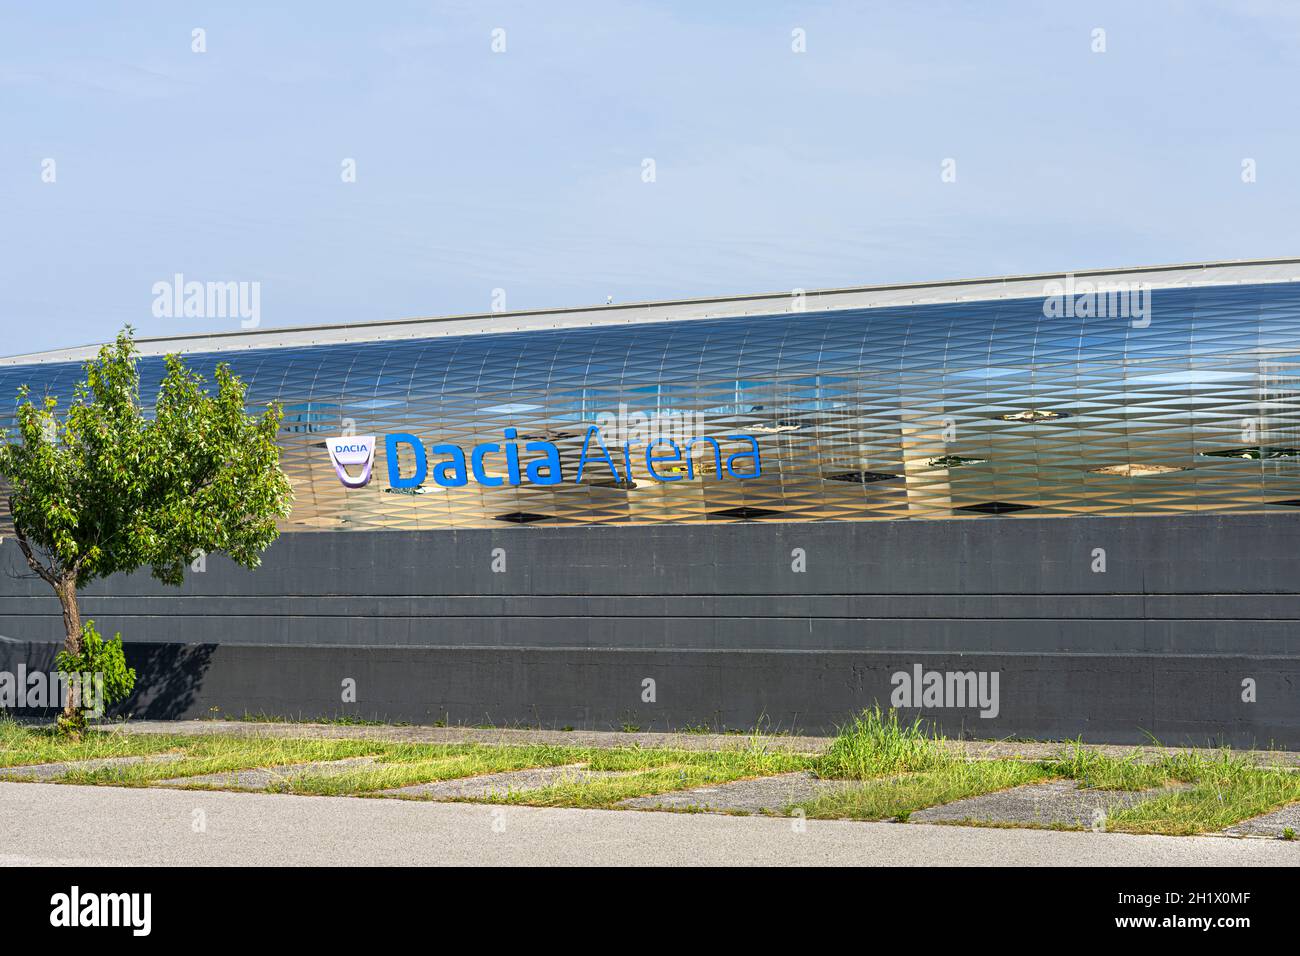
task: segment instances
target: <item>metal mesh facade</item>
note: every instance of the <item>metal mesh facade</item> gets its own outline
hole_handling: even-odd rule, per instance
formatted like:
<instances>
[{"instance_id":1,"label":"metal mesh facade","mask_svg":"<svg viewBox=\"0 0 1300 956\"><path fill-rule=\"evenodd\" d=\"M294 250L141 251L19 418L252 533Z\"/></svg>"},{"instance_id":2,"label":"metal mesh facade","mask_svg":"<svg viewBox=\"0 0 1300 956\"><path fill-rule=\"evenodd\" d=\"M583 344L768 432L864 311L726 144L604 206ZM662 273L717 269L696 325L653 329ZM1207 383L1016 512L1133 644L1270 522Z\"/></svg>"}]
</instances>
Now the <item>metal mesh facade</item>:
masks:
<instances>
[{"instance_id":1,"label":"metal mesh facade","mask_svg":"<svg viewBox=\"0 0 1300 956\"><path fill-rule=\"evenodd\" d=\"M284 530L485 527L501 522L571 524L772 520L789 521L1291 511L1300 506L1300 282L1156 290L1145 328L1124 317L1048 316L1042 299L1014 299L317 346L187 355L191 365L207 373L218 359L229 362L250 386L250 403L284 403L283 461L297 498ZM382 435L401 431L465 447L501 440L506 427L561 448L565 481L551 486L390 489ZM692 478L666 483L647 478L638 450L653 436L718 438L726 450L740 450L723 436L753 435L762 451L762 477L742 481L699 467ZM353 491L339 484L322 441L348 431L380 437L373 483ZM598 468L574 483L583 434L598 424L610 445L631 444L633 482L615 482ZM81 368L65 364L0 367L0 394L11 395L24 382L67 401ZM147 390L163 372L160 358L141 360ZM502 455L487 458L488 471L505 474Z\"/></svg>"}]
</instances>

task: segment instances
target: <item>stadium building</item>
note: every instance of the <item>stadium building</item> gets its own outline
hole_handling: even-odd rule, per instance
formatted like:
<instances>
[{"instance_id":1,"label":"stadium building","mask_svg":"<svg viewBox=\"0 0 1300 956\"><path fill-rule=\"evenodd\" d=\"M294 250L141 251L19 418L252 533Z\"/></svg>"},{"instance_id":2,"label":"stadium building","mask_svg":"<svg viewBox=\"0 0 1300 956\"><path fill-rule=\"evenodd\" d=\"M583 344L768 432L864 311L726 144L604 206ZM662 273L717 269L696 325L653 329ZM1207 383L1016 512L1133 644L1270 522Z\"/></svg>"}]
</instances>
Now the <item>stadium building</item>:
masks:
<instances>
[{"instance_id":1,"label":"stadium building","mask_svg":"<svg viewBox=\"0 0 1300 956\"><path fill-rule=\"evenodd\" d=\"M183 587L170 590L143 574L98 582L83 593L83 615L124 636L141 681L127 709L143 716L269 715L588 727L713 727L824 731L873 702L933 718L950 734L1300 746L1300 259L1116 270L141 339L146 404L172 351L206 374L225 361L248 383L251 405L283 404L282 463L295 489L294 509L258 571L199 556ZM0 668L48 666L63 632L57 603L7 539L1 546ZM0 359L0 395L24 385L67 401L93 346Z\"/></svg>"}]
</instances>

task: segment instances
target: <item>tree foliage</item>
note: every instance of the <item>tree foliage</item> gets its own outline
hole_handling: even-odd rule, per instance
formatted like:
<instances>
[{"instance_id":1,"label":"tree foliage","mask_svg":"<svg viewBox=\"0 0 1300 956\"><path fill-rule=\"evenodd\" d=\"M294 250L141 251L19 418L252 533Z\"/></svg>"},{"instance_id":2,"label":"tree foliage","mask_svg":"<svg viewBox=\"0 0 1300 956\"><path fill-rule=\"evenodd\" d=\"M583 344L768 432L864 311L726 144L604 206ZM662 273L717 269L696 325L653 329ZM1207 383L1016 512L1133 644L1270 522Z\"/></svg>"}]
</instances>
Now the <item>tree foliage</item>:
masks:
<instances>
[{"instance_id":1,"label":"tree foliage","mask_svg":"<svg viewBox=\"0 0 1300 956\"><path fill-rule=\"evenodd\" d=\"M276 519L287 515L293 494L280 467L276 437L283 412L275 404L252 416L245 411L246 385L223 363L214 370L215 392L176 355L167 356L165 372L151 416L141 405L137 353L129 327L87 364L66 414L59 416L58 400L50 395L33 403L27 385L20 389L17 416L18 441L0 445L0 473L8 482L10 511L17 533L37 551L52 578L71 572L79 589L95 579L148 566L157 579L177 586L196 552L224 553L246 568L259 565L261 552L277 538Z\"/></svg>"}]
</instances>

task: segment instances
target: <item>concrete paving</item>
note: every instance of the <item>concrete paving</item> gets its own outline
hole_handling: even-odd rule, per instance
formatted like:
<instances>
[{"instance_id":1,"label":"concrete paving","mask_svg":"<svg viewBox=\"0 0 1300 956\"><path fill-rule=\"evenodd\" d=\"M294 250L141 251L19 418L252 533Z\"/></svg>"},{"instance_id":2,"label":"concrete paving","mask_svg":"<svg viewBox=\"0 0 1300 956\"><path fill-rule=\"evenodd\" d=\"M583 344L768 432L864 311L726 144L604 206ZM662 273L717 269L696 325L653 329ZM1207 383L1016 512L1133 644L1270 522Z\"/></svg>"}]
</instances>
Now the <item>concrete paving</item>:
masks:
<instances>
[{"instance_id":1,"label":"concrete paving","mask_svg":"<svg viewBox=\"0 0 1300 956\"><path fill-rule=\"evenodd\" d=\"M432 800L462 798L486 799L504 796L508 793L539 789L559 783L584 783L607 778L625 776L636 771L593 771L584 769L585 765L576 764L557 767L536 768L424 783L378 791L379 795L427 799Z\"/></svg>"},{"instance_id":2,"label":"concrete paving","mask_svg":"<svg viewBox=\"0 0 1300 956\"><path fill-rule=\"evenodd\" d=\"M825 793L862 786L859 781L823 780L806 771L775 776L736 781L620 801L619 806L638 809L666 809L732 813L764 813L781 815L789 804L815 798Z\"/></svg>"},{"instance_id":3,"label":"concrete paving","mask_svg":"<svg viewBox=\"0 0 1300 956\"><path fill-rule=\"evenodd\" d=\"M128 766L143 763L167 763L182 759L185 754L161 754L157 755L100 758L78 761L71 761L0 768L0 779L43 781L48 781L71 771L91 771L109 767Z\"/></svg>"},{"instance_id":4,"label":"concrete paving","mask_svg":"<svg viewBox=\"0 0 1300 956\"><path fill-rule=\"evenodd\" d=\"M1288 829L1294 834L1300 835L1300 803L1295 803L1268 814L1243 821L1227 829L1224 833L1234 836L1248 836L1282 838Z\"/></svg>"},{"instance_id":5,"label":"concrete paving","mask_svg":"<svg viewBox=\"0 0 1300 956\"><path fill-rule=\"evenodd\" d=\"M375 764L375 757L364 756L334 761L310 762L260 768L254 768L167 779L156 782L153 786L168 787L182 787L193 786L245 790L263 790L275 783L308 774L315 776L327 776L342 773Z\"/></svg>"},{"instance_id":6,"label":"concrete paving","mask_svg":"<svg viewBox=\"0 0 1300 956\"><path fill-rule=\"evenodd\" d=\"M1054 825L1100 829L1105 817L1115 809L1129 806L1168 791L1159 788L1145 791L1123 791L1080 788L1076 780L1057 780L1032 784L960 800L912 813L909 822L931 823L971 821L975 822L1049 826Z\"/></svg>"},{"instance_id":7,"label":"concrete paving","mask_svg":"<svg viewBox=\"0 0 1300 956\"><path fill-rule=\"evenodd\" d=\"M794 820L752 816L557 809L186 790L87 787L72 785L0 783L0 865L312 865L335 866L380 865L620 865L1103 866L1300 866L1300 844L1282 841L1147 836L1061 831Z\"/></svg>"},{"instance_id":8,"label":"concrete paving","mask_svg":"<svg viewBox=\"0 0 1300 956\"><path fill-rule=\"evenodd\" d=\"M832 738L815 736L714 734L577 730L570 731L535 729L332 724L222 720L183 720L175 721L134 721L124 724L108 724L103 727L124 733L208 735L233 734L258 737L380 740L409 743L542 744L581 747L664 747L692 750L723 750L746 749L756 744L771 751L818 753L830 745ZM1073 744L1052 742L949 740L943 746L974 760L1013 757L1040 759L1057 756ZM1163 754L1201 752L1190 748L1107 745L1089 745L1089 749L1118 758L1136 753L1139 759L1154 759ZM1300 768L1300 752L1278 751L1232 751L1265 766Z\"/></svg>"}]
</instances>

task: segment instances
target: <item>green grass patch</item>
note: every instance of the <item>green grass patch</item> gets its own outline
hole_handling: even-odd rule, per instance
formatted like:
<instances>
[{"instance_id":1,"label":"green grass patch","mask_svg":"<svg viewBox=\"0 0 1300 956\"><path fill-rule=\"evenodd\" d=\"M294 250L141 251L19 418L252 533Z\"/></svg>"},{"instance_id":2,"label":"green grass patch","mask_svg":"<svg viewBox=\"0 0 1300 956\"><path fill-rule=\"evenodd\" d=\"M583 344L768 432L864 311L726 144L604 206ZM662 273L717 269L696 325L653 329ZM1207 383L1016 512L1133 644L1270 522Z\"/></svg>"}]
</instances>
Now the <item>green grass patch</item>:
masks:
<instances>
[{"instance_id":1,"label":"green grass patch","mask_svg":"<svg viewBox=\"0 0 1300 956\"><path fill-rule=\"evenodd\" d=\"M1153 833L1172 835L1187 835L1220 831L1249 818L1268 813L1300 800L1300 774L1290 771L1259 768L1242 764L1217 762L1215 768L1191 782L1191 788L1159 795L1134 806L1114 811L1108 818L1107 829L1114 832Z\"/></svg>"},{"instance_id":2,"label":"green grass patch","mask_svg":"<svg viewBox=\"0 0 1300 956\"><path fill-rule=\"evenodd\" d=\"M137 735L111 732L89 731L76 741L54 732L52 728L34 727L18 723L8 718L0 717L0 768L33 764L145 755L167 752L178 747L184 738L173 735Z\"/></svg>"},{"instance_id":3,"label":"green grass patch","mask_svg":"<svg viewBox=\"0 0 1300 956\"><path fill-rule=\"evenodd\" d=\"M1179 775L1187 770L1181 765L1175 766L1165 761L1152 762L1145 759L1136 751L1122 757L1115 757L1086 747L1080 742L1073 742L1069 748L1054 758L1042 761L1041 765L1050 771L1052 776L1069 778L1078 781L1080 788L1111 790L1138 791L1165 786L1184 777Z\"/></svg>"},{"instance_id":4,"label":"green grass patch","mask_svg":"<svg viewBox=\"0 0 1300 956\"><path fill-rule=\"evenodd\" d=\"M791 809L800 809L810 819L905 820L915 811L958 800L1052 779L1056 774L1044 764L1019 761L1001 760L982 762L953 762L935 769L864 781L862 786L826 794L814 800L795 803Z\"/></svg>"},{"instance_id":5,"label":"green grass patch","mask_svg":"<svg viewBox=\"0 0 1300 956\"><path fill-rule=\"evenodd\" d=\"M841 729L827 751L817 760L816 770L823 778L868 779L894 774L933 770L952 765L960 760L944 746L944 738L928 729L920 718L909 724L900 723L897 712L891 709L885 714L877 706L863 712Z\"/></svg>"},{"instance_id":6,"label":"green grass patch","mask_svg":"<svg viewBox=\"0 0 1300 956\"><path fill-rule=\"evenodd\" d=\"M768 751L754 745L749 748L717 752L680 750L665 748L622 748L593 752L585 770L625 772L626 776L583 780L576 772L572 781L563 780L534 790L494 794L490 800L475 798L475 802L489 802L546 807L612 808L625 799L724 783L732 781L812 769L815 758L805 755Z\"/></svg>"},{"instance_id":7,"label":"green grass patch","mask_svg":"<svg viewBox=\"0 0 1300 956\"><path fill-rule=\"evenodd\" d=\"M534 745L412 744L365 740L265 737L241 735L140 735L91 730L77 743L43 729L0 720L0 766L86 760L92 758L176 754L180 760L71 770L57 778L58 783L143 787L168 779L370 756L376 763L330 774L301 772L276 781L268 789L278 792L327 795L363 794L409 785L541 767L584 764L593 770L646 771L650 774L640 790L633 786L628 795L810 768L813 757L765 750L757 740L750 746L719 752L624 747L609 749ZM572 805L585 806L608 801L598 793L575 798ZM221 789L207 784L197 784L206 789Z\"/></svg>"},{"instance_id":8,"label":"green grass patch","mask_svg":"<svg viewBox=\"0 0 1300 956\"><path fill-rule=\"evenodd\" d=\"M668 748L640 748L634 747L592 750L588 768L609 771L651 769L670 766L711 767L720 772L744 777L763 776L813 769L816 761L816 757L781 751L768 751L757 745L751 747L720 751L703 751Z\"/></svg>"},{"instance_id":9,"label":"green grass patch","mask_svg":"<svg viewBox=\"0 0 1300 956\"><path fill-rule=\"evenodd\" d=\"M300 763L335 760L380 753L384 745L365 741L231 737L205 735L199 737L175 738L171 750L183 753L182 759L155 763L145 762L120 766L70 770L58 778L58 782L89 785L144 786L163 780L261 767L276 767Z\"/></svg>"},{"instance_id":10,"label":"green grass patch","mask_svg":"<svg viewBox=\"0 0 1300 956\"><path fill-rule=\"evenodd\" d=\"M543 767L553 767L582 762L590 756L583 749L540 746L431 745L435 753L382 755L375 764L328 775L307 771L276 782L268 789L274 792L326 796L373 793L382 790L419 784Z\"/></svg>"},{"instance_id":11,"label":"green grass patch","mask_svg":"<svg viewBox=\"0 0 1300 956\"><path fill-rule=\"evenodd\" d=\"M612 808L625 799L726 782L740 778L744 775L737 771L700 765L682 765L662 764L652 768L622 776L582 781L575 773L573 781L562 780L539 789L494 794L489 798L474 798L468 802L488 802L539 807Z\"/></svg>"},{"instance_id":12,"label":"green grass patch","mask_svg":"<svg viewBox=\"0 0 1300 956\"><path fill-rule=\"evenodd\" d=\"M407 745L398 752L381 753L378 764L327 775L306 773L276 782L271 789L280 792L323 795L364 793L417 784L537 768L582 764L585 771L646 772L626 777L582 782L576 769L573 782L562 781L535 794L512 794L509 802L525 802L545 806L606 806L624 797L811 768L811 757L752 748L718 752L632 747L608 749L547 746L469 744L465 745Z\"/></svg>"}]
</instances>

